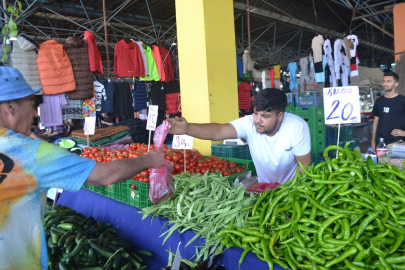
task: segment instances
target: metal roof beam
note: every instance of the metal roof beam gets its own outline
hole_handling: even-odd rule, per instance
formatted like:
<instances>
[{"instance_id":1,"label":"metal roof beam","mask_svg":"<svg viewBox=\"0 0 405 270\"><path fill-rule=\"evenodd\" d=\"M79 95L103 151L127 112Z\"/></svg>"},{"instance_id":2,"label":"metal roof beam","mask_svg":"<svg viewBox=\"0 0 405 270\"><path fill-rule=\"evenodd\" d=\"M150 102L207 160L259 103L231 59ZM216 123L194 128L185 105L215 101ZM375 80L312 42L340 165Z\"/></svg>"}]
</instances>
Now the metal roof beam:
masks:
<instances>
[{"instance_id":1,"label":"metal roof beam","mask_svg":"<svg viewBox=\"0 0 405 270\"><path fill-rule=\"evenodd\" d=\"M337 37L341 37L345 34L329 29L319 26L304 22L291 17L261 9L250 5L250 12L254 14L268 18L274 19L285 23L298 26L307 29L311 31L317 31L317 32ZM392 49L363 40L359 40L360 44L365 46L389 53L394 54L394 50ZM234 8L240 10L246 10L248 5L239 2L234 2ZM350 7L345 6L348 8Z\"/></svg>"},{"instance_id":2,"label":"metal roof beam","mask_svg":"<svg viewBox=\"0 0 405 270\"><path fill-rule=\"evenodd\" d=\"M389 12L392 12L393 10L392 8L390 9L379 11L378 12L365 15L353 18L352 20L357 20L365 18L374 16L382 14Z\"/></svg>"}]
</instances>

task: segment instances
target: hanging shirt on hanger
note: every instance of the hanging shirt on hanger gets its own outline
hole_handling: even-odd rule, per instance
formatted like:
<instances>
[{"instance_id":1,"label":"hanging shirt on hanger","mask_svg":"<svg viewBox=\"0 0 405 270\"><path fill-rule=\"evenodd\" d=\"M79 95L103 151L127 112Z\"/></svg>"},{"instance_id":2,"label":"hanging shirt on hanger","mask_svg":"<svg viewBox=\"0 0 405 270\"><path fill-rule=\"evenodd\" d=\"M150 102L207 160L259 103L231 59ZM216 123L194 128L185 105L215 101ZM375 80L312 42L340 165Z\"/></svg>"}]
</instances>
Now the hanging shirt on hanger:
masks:
<instances>
[{"instance_id":1,"label":"hanging shirt on hanger","mask_svg":"<svg viewBox=\"0 0 405 270\"><path fill-rule=\"evenodd\" d=\"M161 81L167 82L172 81L174 80L174 76L173 69L172 61L170 53L167 49L162 46L159 46L159 51L161 56L163 68L165 73L165 80L163 80Z\"/></svg>"},{"instance_id":2,"label":"hanging shirt on hanger","mask_svg":"<svg viewBox=\"0 0 405 270\"><path fill-rule=\"evenodd\" d=\"M115 46L114 61L114 73L118 74L118 77L145 77L145 70L142 58L142 55L137 44L134 42L130 41L130 43L126 43L125 39L121 39Z\"/></svg>"},{"instance_id":3,"label":"hanging shirt on hanger","mask_svg":"<svg viewBox=\"0 0 405 270\"><path fill-rule=\"evenodd\" d=\"M314 62L315 64L321 62L322 62L322 45L324 44L324 40L322 35L317 35L319 36L314 37L312 41L312 47L311 47L314 53Z\"/></svg>"},{"instance_id":4,"label":"hanging shirt on hanger","mask_svg":"<svg viewBox=\"0 0 405 270\"><path fill-rule=\"evenodd\" d=\"M358 41L358 37L355 35L351 35L347 36L347 38L349 40L350 56L351 54L350 65L351 74L350 72L351 77L358 76L359 76L358 65L360 63L358 58L358 54L357 47L359 43Z\"/></svg>"},{"instance_id":5,"label":"hanging shirt on hanger","mask_svg":"<svg viewBox=\"0 0 405 270\"><path fill-rule=\"evenodd\" d=\"M106 101L107 99L105 88L104 84L98 81L94 81L93 83L95 91L96 91L96 111L101 111L102 105L102 100Z\"/></svg>"},{"instance_id":6,"label":"hanging shirt on hanger","mask_svg":"<svg viewBox=\"0 0 405 270\"><path fill-rule=\"evenodd\" d=\"M85 99L83 102L82 111L82 116L83 120L85 117L96 117L96 92L93 86L93 97L89 99Z\"/></svg>"},{"instance_id":7,"label":"hanging shirt on hanger","mask_svg":"<svg viewBox=\"0 0 405 270\"><path fill-rule=\"evenodd\" d=\"M41 115L40 116L41 123L43 126L50 127L56 126L63 125L62 108L64 106L67 104L65 97L65 94L58 94L54 95L44 95L43 98L43 102L40 106Z\"/></svg>"},{"instance_id":8,"label":"hanging shirt on hanger","mask_svg":"<svg viewBox=\"0 0 405 270\"><path fill-rule=\"evenodd\" d=\"M134 116L133 99L132 94L130 89L130 85L126 82L118 82L114 83L115 88L114 95L114 115L118 117Z\"/></svg>"},{"instance_id":9,"label":"hanging shirt on hanger","mask_svg":"<svg viewBox=\"0 0 405 270\"><path fill-rule=\"evenodd\" d=\"M106 97L106 99L103 98L101 101L102 101L101 106L101 112L104 113L113 113L114 111L114 97L115 87L113 83L109 82L107 81L109 80L105 80L101 82L104 86Z\"/></svg>"},{"instance_id":10,"label":"hanging shirt on hanger","mask_svg":"<svg viewBox=\"0 0 405 270\"><path fill-rule=\"evenodd\" d=\"M342 49L342 64L341 69L342 67L342 73L341 77L342 81L342 86L348 86L349 84L349 76L350 66L350 62L347 56L347 49L345 44L342 39L341 42L343 48Z\"/></svg>"},{"instance_id":11,"label":"hanging shirt on hanger","mask_svg":"<svg viewBox=\"0 0 405 270\"><path fill-rule=\"evenodd\" d=\"M144 66L145 71L145 75L148 76L150 75L148 65L147 60L143 47L143 43L140 41L134 41L138 46L141 53Z\"/></svg>"},{"instance_id":12,"label":"hanging shirt on hanger","mask_svg":"<svg viewBox=\"0 0 405 270\"><path fill-rule=\"evenodd\" d=\"M308 71L308 63L309 65L308 58L306 57L304 57L300 59L299 63L301 71L300 80L300 89L302 90L306 90L305 88L305 84L303 83L310 81L310 79Z\"/></svg>"},{"instance_id":13,"label":"hanging shirt on hanger","mask_svg":"<svg viewBox=\"0 0 405 270\"><path fill-rule=\"evenodd\" d=\"M274 69L271 69L269 74L271 78L271 87L274 88L275 88L275 84L274 79L275 72Z\"/></svg>"},{"instance_id":14,"label":"hanging shirt on hanger","mask_svg":"<svg viewBox=\"0 0 405 270\"><path fill-rule=\"evenodd\" d=\"M143 43L143 47L147 62L147 63L149 70L149 76L141 77L140 80L143 81L154 81L152 80L159 81L160 79L158 69L156 64L155 59L153 55L152 49L148 46L144 44Z\"/></svg>"},{"instance_id":15,"label":"hanging shirt on hanger","mask_svg":"<svg viewBox=\"0 0 405 270\"><path fill-rule=\"evenodd\" d=\"M297 63L296 62L292 62L288 64L288 68L287 69L290 73L290 81L289 88L292 92L294 88L297 90L298 90L298 86L297 81L296 74L298 67Z\"/></svg>"},{"instance_id":16,"label":"hanging shirt on hanger","mask_svg":"<svg viewBox=\"0 0 405 270\"><path fill-rule=\"evenodd\" d=\"M159 74L160 80L160 81L164 81L166 80L165 75L165 73L163 65L161 56L160 51L158 46L153 45L151 49L152 49L153 54L157 68Z\"/></svg>"},{"instance_id":17,"label":"hanging shirt on hanger","mask_svg":"<svg viewBox=\"0 0 405 270\"><path fill-rule=\"evenodd\" d=\"M341 39L337 39L334 43L334 60L335 58L334 65L336 77L336 80L340 80L341 78L341 72L342 58L342 54L341 50L342 46L341 43Z\"/></svg>"},{"instance_id":18,"label":"hanging shirt on hanger","mask_svg":"<svg viewBox=\"0 0 405 270\"><path fill-rule=\"evenodd\" d=\"M332 52L332 47L331 43L329 39L327 39L324 43L323 48L325 53L327 68L328 69L327 72L325 70L325 87L327 87L326 83L327 79L327 73L329 76L329 80L328 78L329 83L329 87L331 84L333 87L337 87L336 79L335 68L333 61Z\"/></svg>"},{"instance_id":19,"label":"hanging shirt on hanger","mask_svg":"<svg viewBox=\"0 0 405 270\"><path fill-rule=\"evenodd\" d=\"M314 63L312 55L310 54L309 58L310 72L310 80L314 83L312 84L316 84L315 77Z\"/></svg>"},{"instance_id":20,"label":"hanging shirt on hanger","mask_svg":"<svg viewBox=\"0 0 405 270\"><path fill-rule=\"evenodd\" d=\"M82 119L82 108L83 100L70 100L67 94L66 93L65 97L67 104L64 106L62 108L63 121L65 121L65 122L70 119Z\"/></svg>"},{"instance_id":21,"label":"hanging shirt on hanger","mask_svg":"<svg viewBox=\"0 0 405 270\"><path fill-rule=\"evenodd\" d=\"M275 74L274 79L279 80L280 80L280 70L281 66L279 65L275 65L274 68Z\"/></svg>"}]
</instances>

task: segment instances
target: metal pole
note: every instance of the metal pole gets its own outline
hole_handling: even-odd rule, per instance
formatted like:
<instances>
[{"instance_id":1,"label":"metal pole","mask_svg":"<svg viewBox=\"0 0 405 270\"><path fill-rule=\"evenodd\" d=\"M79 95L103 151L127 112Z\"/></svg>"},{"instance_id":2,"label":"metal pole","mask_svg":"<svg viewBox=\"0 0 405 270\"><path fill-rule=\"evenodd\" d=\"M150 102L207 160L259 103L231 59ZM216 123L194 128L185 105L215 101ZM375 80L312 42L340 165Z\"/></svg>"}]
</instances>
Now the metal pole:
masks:
<instances>
[{"instance_id":1,"label":"metal pole","mask_svg":"<svg viewBox=\"0 0 405 270\"><path fill-rule=\"evenodd\" d=\"M108 38L108 34L106 20L106 7L105 0L102 0L103 6L103 16L104 24L105 40L106 48L107 66L107 75L110 76L110 64L109 53Z\"/></svg>"},{"instance_id":2,"label":"metal pole","mask_svg":"<svg viewBox=\"0 0 405 270\"><path fill-rule=\"evenodd\" d=\"M130 1L129 0L125 2L124 2L118 10L112 15L111 15L107 21L104 20L104 26L107 23L117 15ZM101 30L102 27L103 29L103 26L101 26L95 31L97 32Z\"/></svg>"},{"instance_id":3,"label":"metal pole","mask_svg":"<svg viewBox=\"0 0 405 270\"><path fill-rule=\"evenodd\" d=\"M248 36L249 48L248 46L249 50L249 54L251 51L251 40L250 25L250 0L247 0L247 11L248 23L247 21L248 27Z\"/></svg>"},{"instance_id":4,"label":"metal pole","mask_svg":"<svg viewBox=\"0 0 405 270\"><path fill-rule=\"evenodd\" d=\"M92 30L94 31L93 25L89 17L84 5L82 0L80 0L80 2L82 6L86 16L88 19Z\"/></svg>"},{"instance_id":5,"label":"metal pole","mask_svg":"<svg viewBox=\"0 0 405 270\"><path fill-rule=\"evenodd\" d=\"M158 40L158 36L156 31L153 19L150 9L149 5L148 0L146 0L147 7L150 17L153 28L155 34L156 40Z\"/></svg>"},{"instance_id":6,"label":"metal pole","mask_svg":"<svg viewBox=\"0 0 405 270\"><path fill-rule=\"evenodd\" d=\"M53 31L57 38L59 39L60 43L62 43L61 39L60 38L56 32L56 30L54 29L52 24L49 19L47 13L43 10L42 6L41 9L45 15L45 16Z\"/></svg>"},{"instance_id":7,"label":"metal pole","mask_svg":"<svg viewBox=\"0 0 405 270\"><path fill-rule=\"evenodd\" d=\"M240 16L242 17L242 50L244 50L244 15Z\"/></svg>"},{"instance_id":8,"label":"metal pole","mask_svg":"<svg viewBox=\"0 0 405 270\"><path fill-rule=\"evenodd\" d=\"M277 24L275 22L274 27L274 31L273 46L273 56L275 52L275 48L276 34L276 28Z\"/></svg>"},{"instance_id":9,"label":"metal pole","mask_svg":"<svg viewBox=\"0 0 405 270\"><path fill-rule=\"evenodd\" d=\"M299 59L300 55L301 45L302 41L303 31L301 30L300 40L299 45L298 51L298 55L297 55Z\"/></svg>"},{"instance_id":10,"label":"metal pole","mask_svg":"<svg viewBox=\"0 0 405 270\"><path fill-rule=\"evenodd\" d=\"M7 7L7 5L6 0L3 0L3 9L5 21L8 22L9 17L8 16L6 13Z\"/></svg>"}]
</instances>

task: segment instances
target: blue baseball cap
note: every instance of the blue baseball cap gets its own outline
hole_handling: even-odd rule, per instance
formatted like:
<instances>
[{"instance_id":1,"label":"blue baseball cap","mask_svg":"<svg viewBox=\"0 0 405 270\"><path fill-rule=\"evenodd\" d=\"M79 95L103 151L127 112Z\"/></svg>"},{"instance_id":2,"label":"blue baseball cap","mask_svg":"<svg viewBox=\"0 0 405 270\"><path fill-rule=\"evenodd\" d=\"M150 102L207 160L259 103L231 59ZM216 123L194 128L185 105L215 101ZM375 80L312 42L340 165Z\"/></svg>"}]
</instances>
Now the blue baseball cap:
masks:
<instances>
[{"instance_id":1,"label":"blue baseball cap","mask_svg":"<svg viewBox=\"0 0 405 270\"><path fill-rule=\"evenodd\" d=\"M4 102L18 99L26 97L34 94L40 91L43 88L32 89L28 83L25 80L22 74L17 69L10 67L0 66L0 102Z\"/></svg>"}]
</instances>

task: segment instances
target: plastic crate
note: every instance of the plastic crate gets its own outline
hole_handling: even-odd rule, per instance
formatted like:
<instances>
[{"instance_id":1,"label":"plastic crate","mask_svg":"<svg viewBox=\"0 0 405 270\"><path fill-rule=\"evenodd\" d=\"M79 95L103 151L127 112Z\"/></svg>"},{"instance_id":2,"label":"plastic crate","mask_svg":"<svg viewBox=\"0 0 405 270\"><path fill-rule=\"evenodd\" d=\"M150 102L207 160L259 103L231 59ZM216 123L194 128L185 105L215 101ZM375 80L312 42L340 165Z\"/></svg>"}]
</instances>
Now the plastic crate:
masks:
<instances>
[{"instance_id":1,"label":"plastic crate","mask_svg":"<svg viewBox=\"0 0 405 270\"><path fill-rule=\"evenodd\" d=\"M325 159L323 155L323 151L319 151L321 152L311 152L311 156L312 164L313 162L316 166L319 163L324 161Z\"/></svg>"},{"instance_id":2,"label":"plastic crate","mask_svg":"<svg viewBox=\"0 0 405 270\"><path fill-rule=\"evenodd\" d=\"M319 106L323 106L323 93L321 92L313 91L309 91L301 94L296 93L296 97L297 107L306 108Z\"/></svg>"},{"instance_id":3,"label":"plastic crate","mask_svg":"<svg viewBox=\"0 0 405 270\"><path fill-rule=\"evenodd\" d=\"M105 196L106 194L106 187L104 186L94 186L94 192L98 193Z\"/></svg>"},{"instance_id":4,"label":"plastic crate","mask_svg":"<svg viewBox=\"0 0 405 270\"><path fill-rule=\"evenodd\" d=\"M312 140L311 138L311 152L316 152L314 153L324 151L325 147L325 141L323 140Z\"/></svg>"},{"instance_id":5,"label":"plastic crate","mask_svg":"<svg viewBox=\"0 0 405 270\"><path fill-rule=\"evenodd\" d=\"M246 166L246 170L240 173L236 173L232 175L225 177L227 179L231 186L233 186L233 184L236 178L240 175L248 171L250 171L252 172L252 176L257 176L256 168L255 167L253 161L249 160L239 159L229 158L225 158L219 157L220 160L226 160L230 162L234 162L238 164L242 164ZM214 174L218 174L219 176L219 172ZM206 156L205 156L206 158L208 157Z\"/></svg>"},{"instance_id":6,"label":"plastic crate","mask_svg":"<svg viewBox=\"0 0 405 270\"><path fill-rule=\"evenodd\" d=\"M86 189L94 192L94 187L96 186L87 185L83 185L83 189L84 187Z\"/></svg>"},{"instance_id":7,"label":"plastic crate","mask_svg":"<svg viewBox=\"0 0 405 270\"><path fill-rule=\"evenodd\" d=\"M325 130L323 129L310 129L310 133L311 141L314 140L325 142Z\"/></svg>"},{"instance_id":8,"label":"plastic crate","mask_svg":"<svg viewBox=\"0 0 405 270\"><path fill-rule=\"evenodd\" d=\"M248 145L230 145L216 144L211 146L212 154L212 155L216 155L218 157L234 158L241 159L252 160L250 152L249 147Z\"/></svg>"},{"instance_id":9,"label":"plastic crate","mask_svg":"<svg viewBox=\"0 0 405 270\"><path fill-rule=\"evenodd\" d=\"M152 203L149 199L149 191L150 187L149 183L145 183L133 180L128 180L124 182L121 182L121 200L122 202L138 208L141 209L148 207L152 205ZM136 189L131 189L131 185L135 185Z\"/></svg>"},{"instance_id":10,"label":"plastic crate","mask_svg":"<svg viewBox=\"0 0 405 270\"><path fill-rule=\"evenodd\" d=\"M349 150L353 151L356 148L358 151L360 145L359 140L351 140L353 141L349 141L350 143L349 147L348 145ZM336 150L331 150L330 152L329 150L328 156L331 158L336 158ZM340 147L344 147L348 142L341 142L339 144Z\"/></svg>"},{"instance_id":11,"label":"plastic crate","mask_svg":"<svg viewBox=\"0 0 405 270\"><path fill-rule=\"evenodd\" d=\"M106 189L106 196L113 199L120 201L121 201L121 185L120 183L116 183L118 184L109 185L105 187Z\"/></svg>"},{"instance_id":12,"label":"plastic crate","mask_svg":"<svg viewBox=\"0 0 405 270\"><path fill-rule=\"evenodd\" d=\"M287 107L285 111L299 116L304 119L324 119L324 108L320 106L316 107L310 107L306 109L304 109L300 107Z\"/></svg>"},{"instance_id":13,"label":"plastic crate","mask_svg":"<svg viewBox=\"0 0 405 270\"><path fill-rule=\"evenodd\" d=\"M325 136L326 144L329 145L336 145L337 143L338 127L332 126L327 126L326 129ZM341 126L339 142L344 142L353 141L353 126L351 125L343 125L345 126Z\"/></svg>"}]
</instances>

